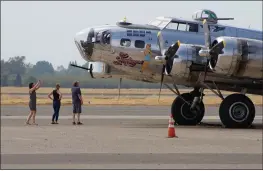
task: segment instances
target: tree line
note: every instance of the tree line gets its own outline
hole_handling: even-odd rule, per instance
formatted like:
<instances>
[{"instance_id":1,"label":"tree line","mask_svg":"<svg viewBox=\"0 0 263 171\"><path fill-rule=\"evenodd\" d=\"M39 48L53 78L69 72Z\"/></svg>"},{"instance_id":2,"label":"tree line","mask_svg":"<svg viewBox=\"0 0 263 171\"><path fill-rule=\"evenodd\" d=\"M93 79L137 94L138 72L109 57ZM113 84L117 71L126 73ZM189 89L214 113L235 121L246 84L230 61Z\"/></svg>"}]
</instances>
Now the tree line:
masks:
<instances>
[{"instance_id":1,"label":"tree line","mask_svg":"<svg viewBox=\"0 0 263 171\"><path fill-rule=\"evenodd\" d=\"M119 83L119 79L92 79L89 74L88 71L73 67L69 64L73 63L76 65L78 65L76 61L70 61L66 69L62 64L55 69L51 63L45 60L39 61L35 64L27 63L25 62L26 58L25 56L14 56L16 57L11 57L6 61L1 58L1 86L14 86L18 87L27 86L31 82L35 82L40 79L43 80L43 87L54 87L55 83L60 83L62 87L67 87L67 88L72 86L73 81L77 80L81 82L81 86L84 88L117 88ZM160 84L156 84L136 81L132 80L123 80L121 87L124 88L159 88ZM82 67L88 67L88 62L86 62Z\"/></svg>"}]
</instances>

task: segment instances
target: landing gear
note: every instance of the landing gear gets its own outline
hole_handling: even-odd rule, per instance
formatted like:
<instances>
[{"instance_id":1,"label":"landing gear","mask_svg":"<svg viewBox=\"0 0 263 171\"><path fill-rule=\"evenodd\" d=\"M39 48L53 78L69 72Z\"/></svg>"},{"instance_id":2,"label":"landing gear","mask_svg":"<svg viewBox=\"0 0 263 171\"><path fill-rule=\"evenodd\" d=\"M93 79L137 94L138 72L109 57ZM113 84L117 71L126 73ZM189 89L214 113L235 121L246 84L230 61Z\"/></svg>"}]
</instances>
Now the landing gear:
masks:
<instances>
[{"instance_id":1,"label":"landing gear","mask_svg":"<svg viewBox=\"0 0 263 171\"><path fill-rule=\"evenodd\" d=\"M174 83L173 85L176 91L175 91L167 84L165 84L167 88L174 92L177 96L173 102L171 108L171 113L176 124L181 125L195 125L199 124L202 120L204 116L205 112L205 108L204 104L202 100L203 94L203 89L197 88L196 88L192 91L193 92L180 94L180 93L176 85Z\"/></svg>"},{"instance_id":2,"label":"landing gear","mask_svg":"<svg viewBox=\"0 0 263 171\"><path fill-rule=\"evenodd\" d=\"M219 108L219 114L221 121L225 127L230 128L249 127L252 123L255 117L255 107L252 101L246 96L242 94L232 94L228 96L222 101L222 102Z\"/></svg>"},{"instance_id":3,"label":"landing gear","mask_svg":"<svg viewBox=\"0 0 263 171\"><path fill-rule=\"evenodd\" d=\"M217 91L214 90L207 85L203 81L202 86L211 90L215 94L222 99L222 103L220 104L219 111L219 116L222 123L225 127L230 128L246 128L250 126L253 122L255 117L255 107L253 103L250 98L243 94L232 94L224 98L220 91L217 87L215 83L213 82L214 87ZM178 125L196 125L201 122L204 116L205 112L205 107L203 101L203 96L204 88L195 88L192 92L180 94L178 89L174 83L174 91L169 85L165 84L167 88L174 92L177 96L173 102L171 108L171 112L173 117L175 121Z\"/></svg>"},{"instance_id":4,"label":"landing gear","mask_svg":"<svg viewBox=\"0 0 263 171\"><path fill-rule=\"evenodd\" d=\"M201 102L197 102L193 108L192 109L190 103L191 105L194 100L194 96L190 93L185 93L180 95L182 96L180 97L176 97L172 105L171 110L172 115L175 122L176 123L179 125L195 125L201 122L204 116L205 112L205 107L202 101ZM189 104L188 104L184 101L187 101ZM184 100L181 99L183 98Z\"/></svg>"}]
</instances>

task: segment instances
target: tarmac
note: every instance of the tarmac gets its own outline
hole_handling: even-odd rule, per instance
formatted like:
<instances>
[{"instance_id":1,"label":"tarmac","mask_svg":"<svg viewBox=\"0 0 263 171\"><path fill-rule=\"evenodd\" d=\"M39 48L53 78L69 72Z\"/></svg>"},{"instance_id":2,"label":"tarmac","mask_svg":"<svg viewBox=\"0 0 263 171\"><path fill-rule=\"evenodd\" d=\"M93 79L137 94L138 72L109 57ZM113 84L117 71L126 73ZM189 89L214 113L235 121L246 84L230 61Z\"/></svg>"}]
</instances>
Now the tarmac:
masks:
<instances>
[{"instance_id":1,"label":"tarmac","mask_svg":"<svg viewBox=\"0 0 263 171\"><path fill-rule=\"evenodd\" d=\"M262 106L256 106L256 116L252 128L242 129L227 129L222 127L218 115L218 107L206 107L206 114L204 119L200 125L194 126L175 126L176 134L179 138L167 138L168 132L168 121L170 113L170 107L164 106L84 106L81 118L83 125L72 125L72 110L71 106L62 106L60 112L59 125L53 125L50 124L53 111L52 106L38 106L36 120L39 126L25 126L24 124L29 111L28 106L11 106L1 106L1 169L262 169Z\"/></svg>"}]
</instances>

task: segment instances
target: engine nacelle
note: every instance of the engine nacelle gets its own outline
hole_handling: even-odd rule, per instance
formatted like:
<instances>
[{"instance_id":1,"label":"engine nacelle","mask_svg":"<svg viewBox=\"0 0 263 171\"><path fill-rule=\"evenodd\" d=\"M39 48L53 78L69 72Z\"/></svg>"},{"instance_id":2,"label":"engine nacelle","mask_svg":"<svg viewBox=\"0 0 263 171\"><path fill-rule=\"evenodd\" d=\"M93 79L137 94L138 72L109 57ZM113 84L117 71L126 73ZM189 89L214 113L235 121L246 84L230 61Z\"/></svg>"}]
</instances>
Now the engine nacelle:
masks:
<instances>
[{"instance_id":1,"label":"engine nacelle","mask_svg":"<svg viewBox=\"0 0 263 171\"><path fill-rule=\"evenodd\" d=\"M174 76L179 78L188 79L192 71L203 71L206 63L206 58L201 57L198 53L202 46L193 45L189 44L180 44L180 46L175 55L173 61L169 61L169 58L168 60L165 68L166 74Z\"/></svg>"},{"instance_id":2,"label":"engine nacelle","mask_svg":"<svg viewBox=\"0 0 263 171\"><path fill-rule=\"evenodd\" d=\"M223 53L216 56L211 56L211 60L209 65L211 70L216 73L229 76L248 77L252 78L261 79L263 78L262 69L263 69L262 60L262 41L242 38L226 37L219 37L211 44L214 45L222 41L226 42L222 52Z\"/></svg>"}]
</instances>

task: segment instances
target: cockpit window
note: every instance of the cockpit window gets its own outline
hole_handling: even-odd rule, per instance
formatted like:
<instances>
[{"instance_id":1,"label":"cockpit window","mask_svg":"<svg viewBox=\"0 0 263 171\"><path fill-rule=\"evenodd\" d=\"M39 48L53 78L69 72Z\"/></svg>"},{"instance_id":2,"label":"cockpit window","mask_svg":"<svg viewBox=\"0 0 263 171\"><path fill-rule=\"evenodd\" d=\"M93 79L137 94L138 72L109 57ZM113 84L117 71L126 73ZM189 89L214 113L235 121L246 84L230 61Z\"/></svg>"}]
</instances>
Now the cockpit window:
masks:
<instances>
[{"instance_id":1,"label":"cockpit window","mask_svg":"<svg viewBox=\"0 0 263 171\"><path fill-rule=\"evenodd\" d=\"M193 32L198 32L198 24L192 23L180 22L182 21L178 22L180 21L174 21L170 22L165 28L167 29L174 30L184 31Z\"/></svg>"},{"instance_id":2,"label":"cockpit window","mask_svg":"<svg viewBox=\"0 0 263 171\"><path fill-rule=\"evenodd\" d=\"M129 47L131 44L131 40L130 39L126 39L124 38L120 40L120 45L125 47Z\"/></svg>"},{"instance_id":3,"label":"cockpit window","mask_svg":"<svg viewBox=\"0 0 263 171\"><path fill-rule=\"evenodd\" d=\"M168 23L169 25L169 21L164 21L157 27L160 27L162 29L166 26L167 26Z\"/></svg>"},{"instance_id":4,"label":"cockpit window","mask_svg":"<svg viewBox=\"0 0 263 171\"><path fill-rule=\"evenodd\" d=\"M169 23L166 27L166 29L177 30L178 26L178 23L174 22Z\"/></svg>"},{"instance_id":5,"label":"cockpit window","mask_svg":"<svg viewBox=\"0 0 263 171\"><path fill-rule=\"evenodd\" d=\"M152 21L148 24L151 25L156 26L160 25L162 21L158 20L153 20L155 21Z\"/></svg>"},{"instance_id":6,"label":"cockpit window","mask_svg":"<svg viewBox=\"0 0 263 171\"><path fill-rule=\"evenodd\" d=\"M141 40L136 40L135 43L135 47L138 48L144 48L145 46L145 42Z\"/></svg>"},{"instance_id":7,"label":"cockpit window","mask_svg":"<svg viewBox=\"0 0 263 171\"><path fill-rule=\"evenodd\" d=\"M159 19L155 20L149 23L148 25L152 25L158 27L162 29L163 28L169 23L169 21L163 20L157 20Z\"/></svg>"}]
</instances>

